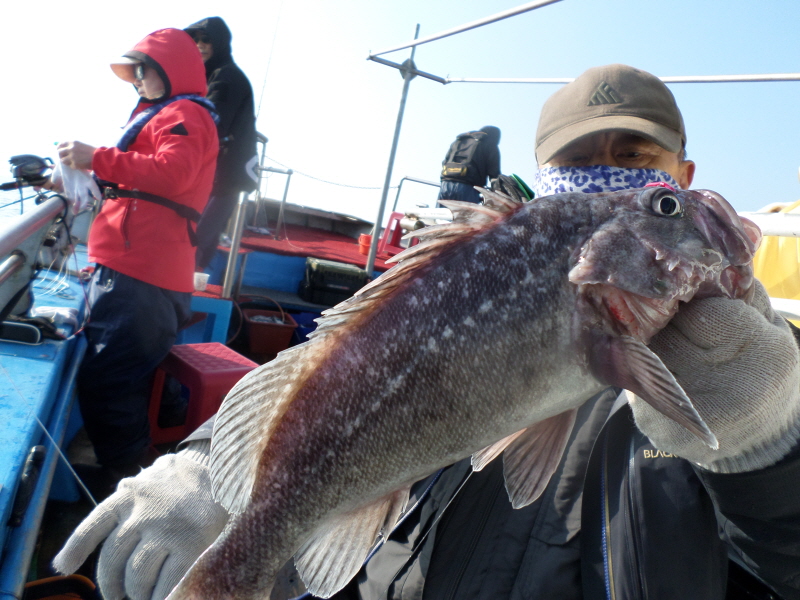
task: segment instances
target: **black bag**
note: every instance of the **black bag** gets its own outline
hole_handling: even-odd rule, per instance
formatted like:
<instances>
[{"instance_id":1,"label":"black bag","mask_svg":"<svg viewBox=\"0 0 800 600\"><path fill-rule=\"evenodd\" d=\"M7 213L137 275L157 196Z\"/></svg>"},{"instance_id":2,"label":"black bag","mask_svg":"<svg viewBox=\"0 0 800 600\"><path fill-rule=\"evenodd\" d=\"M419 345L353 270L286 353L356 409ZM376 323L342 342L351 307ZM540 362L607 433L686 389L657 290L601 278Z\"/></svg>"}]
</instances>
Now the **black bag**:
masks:
<instances>
[{"instance_id":1,"label":"black bag","mask_svg":"<svg viewBox=\"0 0 800 600\"><path fill-rule=\"evenodd\" d=\"M487 134L481 131L461 133L451 145L442 167L441 177L451 179L461 179L469 182L478 176L477 170L473 162L473 158L480 143Z\"/></svg>"},{"instance_id":2,"label":"black bag","mask_svg":"<svg viewBox=\"0 0 800 600\"><path fill-rule=\"evenodd\" d=\"M304 301L321 305L332 306L349 298L370 280L366 271L353 265L309 257L306 260L306 266L304 280L300 283L298 294Z\"/></svg>"}]
</instances>

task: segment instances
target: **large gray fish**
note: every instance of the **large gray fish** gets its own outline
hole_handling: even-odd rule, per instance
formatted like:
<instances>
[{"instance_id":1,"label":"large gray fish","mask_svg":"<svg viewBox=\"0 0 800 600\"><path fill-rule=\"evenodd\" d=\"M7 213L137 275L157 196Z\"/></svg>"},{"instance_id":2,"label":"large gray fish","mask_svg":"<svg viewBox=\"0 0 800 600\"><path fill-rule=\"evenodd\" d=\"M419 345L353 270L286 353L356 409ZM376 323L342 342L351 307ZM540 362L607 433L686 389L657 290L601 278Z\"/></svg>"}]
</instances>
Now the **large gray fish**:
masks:
<instances>
[{"instance_id":1,"label":"large gray fish","mask_svg":"<svg viewBox=\"0 0 800 600\"><path fill-rule=\"evenodd\" d=\"M503 452L507 490L515 508L531 503L542 491L561 458L579 406L608 385L629 389L715 448L718 443L671 374L645 344L677 312L679 303L703 294L747 299L753 281L750 262L760 234L754 224L740 220L728 203L715 193L652 188L613 193L555 195L522 205L491 193L486 206L449 202L455 221L416 231L422 242L398 256L399 264L362 289L355 297L326 312L309 342L288 350L242 379L225 399L214 428L210 469L216 498L236 516L171 593L169 599L266 599L279 568L293 555L304 582L313 594L328 598L355 574L380 534L387 533L403 509L411 483L472 454L476 470Z\"/></svg>"}]
</instances>

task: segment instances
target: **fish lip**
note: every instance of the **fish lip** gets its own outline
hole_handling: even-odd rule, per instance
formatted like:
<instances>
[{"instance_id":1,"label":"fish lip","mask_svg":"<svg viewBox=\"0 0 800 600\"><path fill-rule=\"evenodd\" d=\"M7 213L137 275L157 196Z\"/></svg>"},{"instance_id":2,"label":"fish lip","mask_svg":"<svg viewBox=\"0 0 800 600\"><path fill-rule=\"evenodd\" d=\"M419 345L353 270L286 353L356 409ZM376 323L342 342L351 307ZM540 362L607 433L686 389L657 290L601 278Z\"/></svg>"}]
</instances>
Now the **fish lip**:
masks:
<instances>
[{"instance_id":1,"label":"fish lip","mask_svg":"<svg viewBox=\"0 0 800 600\"><path fill-rule=\"evenodd\" d=\"M692 190L702 210L696 216L695 221L703 230L710 240L719 240L722 244L726 254L731 260L732 264L743 265L751 261L761 241L761 231L755 223L739 216L727 200L719 194L709 189Z\"/></svg>"}]
</instances>

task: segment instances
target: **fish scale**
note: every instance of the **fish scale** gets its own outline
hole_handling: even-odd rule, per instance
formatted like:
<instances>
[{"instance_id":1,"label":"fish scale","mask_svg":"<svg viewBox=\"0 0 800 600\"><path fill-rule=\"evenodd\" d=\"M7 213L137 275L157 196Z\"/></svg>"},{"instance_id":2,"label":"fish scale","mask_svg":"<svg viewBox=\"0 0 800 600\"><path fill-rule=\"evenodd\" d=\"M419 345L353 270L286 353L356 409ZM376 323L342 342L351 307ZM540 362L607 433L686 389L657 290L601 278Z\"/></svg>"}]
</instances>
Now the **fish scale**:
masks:
<instances>
[{"instance_id":1,"label":"fish scale","mask_svg":"<svg viewBox=\"0 0 800 600\"><path fill-rule=\"evenodd\" d=\"M629 389L712 445L716 440L670 373L645 344L694 293L746 298L752 281L750 262L758 235L712 192L682 192L655 188L602 194L561 194L520 206L487 191L487 206L448 203L455 216L452 224L419 230L420 243L396 257L400 264L327 313L308 342L287 351L242 379L226 397L215 425L210 469L216 498L235 516L218 539L199 559L169 597L173 599L267 599L276 572L293 555L310 592L325 597L332 595L354 575L379 535L390 529L405 504L410 484L471 454L476 470L503 453L507 489L515 508L535 501L556 468L569 437L577 407L609 384ZM673 218L658 214L659 201L679 201L683 212Z\"/></svg>"}]
</instances>

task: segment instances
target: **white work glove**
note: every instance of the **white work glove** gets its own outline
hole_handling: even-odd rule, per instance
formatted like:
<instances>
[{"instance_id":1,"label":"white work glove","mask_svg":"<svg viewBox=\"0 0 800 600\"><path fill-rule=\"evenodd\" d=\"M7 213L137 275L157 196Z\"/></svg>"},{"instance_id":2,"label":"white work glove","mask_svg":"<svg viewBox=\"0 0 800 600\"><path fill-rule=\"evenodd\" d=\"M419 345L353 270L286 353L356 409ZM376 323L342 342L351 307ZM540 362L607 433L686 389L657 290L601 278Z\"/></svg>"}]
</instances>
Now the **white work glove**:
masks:
<instances>
[{"instance_id":1,"label":"white work glove","mask_svg":"<svg viewBox=\"0 0 800 600\"><path fill-rule=\"evenodd\" d=\"M50 179L52 187L63 192L64 196L72 203L73 211L76 215L89 207L93 200L99 202L102 198L102 194L97 184L94 180L89 171L81 169L74 169L64 164L59 160L55 165Z\"/></svg>"},{"instance_id":2,"label":"white work glove","mask_svg":"<svg viewBox=\"0 0 800 600\"><path fill-rule=\"evenodd\" d=\"M103 545L98 561L97 580L101 593L106 600L120 600L126 596L133 600L163 600L202 552L213 543L227 522L228 513L213 500L207 464L210 439L191 443L186 450L158 458L153 465L135 477L123 479L114 494L97 506L79 526L53 561L54 569L63 574L73 573L102 541Z\"/></svg>"},{"instance_id":3,"label":"white work glove","mask_svg":"<svg viewBox=\"0 0 800 600\"><path fill-rule=\"evenodd\" d=\"M677 455L713 472L732 473L756 470L776 463L797 444L800 421L800 354L788 324L772 310L767 293L757 280L752 303L718 297L695 300L683 306L666 327L653 338L649 346L675 376L719 442L719 450L713 450L685 429L655 410L633 394L628 393L637 426L659 450Z\"/></svg>"}]
</instances>

